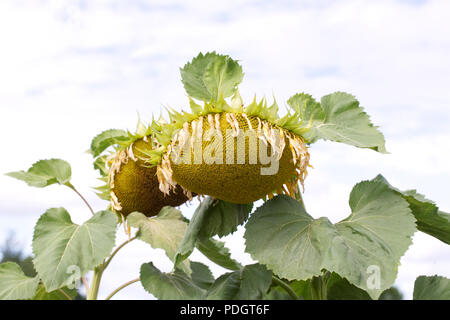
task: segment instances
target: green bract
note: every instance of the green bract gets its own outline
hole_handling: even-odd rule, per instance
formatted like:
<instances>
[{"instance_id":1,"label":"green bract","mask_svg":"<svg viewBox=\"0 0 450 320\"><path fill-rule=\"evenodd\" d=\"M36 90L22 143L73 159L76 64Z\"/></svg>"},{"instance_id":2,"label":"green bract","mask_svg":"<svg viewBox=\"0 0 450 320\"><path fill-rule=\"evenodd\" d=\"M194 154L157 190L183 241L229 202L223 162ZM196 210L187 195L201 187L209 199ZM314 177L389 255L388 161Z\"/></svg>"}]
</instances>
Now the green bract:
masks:
<instances>
[{"instance_id":1,"label":"green bract","mask_svg":"<svg viewBox=\"0 0 450 320\"><path fill-rule=\"evenodd\" d=\"M159 189L156 167L146 165L142 159L144 155L152 152L157 146L152 134L151 127L147 127L139 120L135 134L115 129L105 131L98 135L92 140L90 152L94 157L94 167L100 171L102 177L100 178L105 184L97 188L102 199L109 200L113 210L125 217L131 213L137 211L147 216L155 216L165 206L179 206L192 197L191 193L185 192L179 187L170 194L163 194Z\"/></svg>"}]
</instances>

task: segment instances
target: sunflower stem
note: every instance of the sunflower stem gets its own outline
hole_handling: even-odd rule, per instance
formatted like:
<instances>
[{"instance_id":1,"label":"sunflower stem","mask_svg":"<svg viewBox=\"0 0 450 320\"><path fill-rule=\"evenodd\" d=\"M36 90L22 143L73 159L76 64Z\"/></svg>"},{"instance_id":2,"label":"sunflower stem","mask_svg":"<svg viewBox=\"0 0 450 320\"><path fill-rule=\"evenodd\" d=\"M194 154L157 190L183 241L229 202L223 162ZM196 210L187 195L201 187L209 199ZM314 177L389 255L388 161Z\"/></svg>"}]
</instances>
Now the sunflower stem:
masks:
<instances>
[{"instance_id":1,"label":"sunflower stem","mask_svg":"<svg viewBox=\"0 0 450 320\"><path fill-rule=\"evenodd\" d=\"M111 293L109 294L105 300L109 300L117 293L126 287L136 282L140 281L140 278L138 278L127 282L120 286Z\"/></svg>"},{"instance_id":2,"label":"sunflower stem","mask_svg":"<svg viewBox=\"0 0 450 320\"><path fill-rule=\"evenodd\" d=\"M292 299L297 300L301 300L301 299L290 285L277 277L273 275L272 278L273 283L279 286L285 290L289 295Z\"/></svg>"},{"instance_id":3,"label":"sunflower stem","mask_svg":"<svg viewBox=\"0 0 450 320\"><path fill-rule=\"evenodd\" d=\"M93 216L95 213L94 211L88 202L76 188L69 182L65 184L65 185L74 191L83 201L87 206L92 214Z\"/></svg>"}]
</instances>

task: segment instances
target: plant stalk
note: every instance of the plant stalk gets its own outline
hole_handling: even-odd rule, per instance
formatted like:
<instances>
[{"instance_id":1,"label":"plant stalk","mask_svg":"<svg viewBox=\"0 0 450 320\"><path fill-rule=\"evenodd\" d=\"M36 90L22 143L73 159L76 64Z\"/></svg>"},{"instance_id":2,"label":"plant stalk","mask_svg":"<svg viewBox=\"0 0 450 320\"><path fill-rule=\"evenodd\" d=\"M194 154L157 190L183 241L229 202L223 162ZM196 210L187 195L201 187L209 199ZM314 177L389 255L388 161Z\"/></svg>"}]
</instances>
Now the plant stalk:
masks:
<instances>
[{"instance_id":1,"label":"plant stalk","mask_svg":"<svg viewBox=\"0 0 450 320\"><path fill-rule=\"evenodd\" d=\"M107 269L106 268L109 264L113 258L118 252L121 249L127 244L131 242L136 239L137 239L137 236L134 236L123 243L117 247L114 251L105 262L103 265L103 269Z\"/></svg>"},{"instance_id":2,"label":"plant stalk","mask_svg":"<svg viewBox=\"0 0 450 320\"><path fill-rule=\"evenodd\" d=\"M105 300L109 300L117 293L126 287L136 282L140 281L140 278L138 278L133 280L132 280L125 283L116 289L110 294L108 296Z\"/></svg>"},{"instance_id":3,"label":"plant stalk","mask_svg":"<svg viewBox=\"0 0 450 320\"><path fill-rule=\"evenodd\" d=\"M74 191L83 201L87 206L92 214L93 216L95 213L94 211L88 202L76 188L69 182L65 184L65 185Z\"/></svg>"},{"instance_id":4,"label":"plant stalk","mask_svg":"<svg viewBox=\"0 0 450 320\"><path fill-rule=\"evenodd\" d=\"M99 288L101 280L104 270L104 266L103 264L95 268L94 273L93 279L92 279L89 291L87 295L87 300L97 300Z\"/></svg>"},{"instance_id":5,"label":"plant stalk","mask_svg":"<svg viewBox=\"0 0 450 320\"><path fill-rule=\"evenodd\" d=\"M301 299L294 290L291 286L282 280L277 277L273 275L272 278L273 284L274 282L277 286L278 285L286 291L292 299L297 300L301 300Z\"/></svg>"},{"instance_id":6,"label":"plant stalk","mask_svg":"<svg viewBox=\"0 0 450 320\"><path fill-rule=\"evenodd\" d=\"M306 212L306 210L304 202L300 189L300 187L298 187L297 191L295 193L295 198L301 205L305 212Z\"/></svg>"}]
</instances>

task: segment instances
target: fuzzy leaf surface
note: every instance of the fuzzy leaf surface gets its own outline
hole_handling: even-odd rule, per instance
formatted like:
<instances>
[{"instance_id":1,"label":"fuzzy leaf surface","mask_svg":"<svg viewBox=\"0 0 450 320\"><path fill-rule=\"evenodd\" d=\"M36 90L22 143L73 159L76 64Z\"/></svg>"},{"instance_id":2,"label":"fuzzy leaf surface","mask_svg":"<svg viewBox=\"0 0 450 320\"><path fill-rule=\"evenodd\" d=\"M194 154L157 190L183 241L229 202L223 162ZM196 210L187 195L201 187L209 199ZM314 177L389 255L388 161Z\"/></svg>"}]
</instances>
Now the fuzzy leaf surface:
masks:
<instances>
[{"instance_id":1,"label":"fuzzy leaf surface","mask_svg":"<svg viewBox=\"0 0 450 320\"><path fill-rule=\"evenodd\" d=\"M86 273L100 264L110 253L115 243L115 238L117 218L113 212L109 211L102 211L98 212L87 221L81 225L74 224L68 212L63 208L51 208L41 216L36 225L33 238L33 252L35 256L33 261L37 272L45 286L47 292L72 284L73 281L77 280Z\"/></svg>"},{"instance_id":2,"label":"fuzzy leaf surface","mask_svg":"<svg viewBox=\"0 0 450 320\"><path fill-rule=\"evenodd\" d=\"M256 260L265 265L280 277L290 280L306 280L320 275L323 269L334 272L345 278L354 285L368 292L372 299L377 299L384 290L392 286L396 277L400 259L411 243L411 238L415 231L415 220L407 203L403 198L383 184L371 181L363 181L355 186L351 193L349 202L352 213L349 217L333 225L326 217L316 219L312 218L298 201L286 196L279 196L267 202L253 213L246 226L246 250Z\"/></svg>"},{"instance_id":3,"label":"fuzzy leaf surface","mask_svg":"<svg viewBox=\"0 0 450 320\"><path fill-rule=\"evenodd\" d=\"M390 185L388 181L381 175L379 175L372 181L377 181L385 184L404 198L408 203L413 214L417 221L416 222L418 230L428 234L440 240L445 243L450 244L450 214L440 211L436 204L430 200L427 199L422 195L413 190L402 191Z\"/></svg>"},{"instance_id":4,"label":"fuzzy leaf surface","mask_svg":"<svg viewBox=\"0 0 450 320\"><path fill-rule=\"evenodd\" d=\"M450 279L440 276L421 276L416 279L414 287L413 298L415 300L450 300Z\"/></svg>"},{"instance_id":5,"label":"fuzzy leaf surface","mask_svg":"<svg viewBox=\"0 0 450 320\"><path fill-rule=\"evenodd\" d=\"M171 261L175 261L176 252L183 238L187 228L187 223L183 220L184 218L179 210L172 207L166 206L159 212L157 216L151 217L147 217L143 214L138 212L131 213L127 218L128 224L133 227L140 228L137 234L137 238L149 244L154 248L162 248ZM178 266L183 269L186 273L190 273L189 262L186 260Z\"/></svg>"},{"instance_id":6,"label":"fuzzy leaf surface","mask_svg":"<svg viewBox=\"0 0 450 320\"><path fill-rule=\"evenodd\" d=\"M19 265L13 262L6 262L1 264L0 265L0 300L16 300L29 299L33 297L39 284L39 277L34 277L32 278L25 275Z\"/></svg>"}]
</instances>

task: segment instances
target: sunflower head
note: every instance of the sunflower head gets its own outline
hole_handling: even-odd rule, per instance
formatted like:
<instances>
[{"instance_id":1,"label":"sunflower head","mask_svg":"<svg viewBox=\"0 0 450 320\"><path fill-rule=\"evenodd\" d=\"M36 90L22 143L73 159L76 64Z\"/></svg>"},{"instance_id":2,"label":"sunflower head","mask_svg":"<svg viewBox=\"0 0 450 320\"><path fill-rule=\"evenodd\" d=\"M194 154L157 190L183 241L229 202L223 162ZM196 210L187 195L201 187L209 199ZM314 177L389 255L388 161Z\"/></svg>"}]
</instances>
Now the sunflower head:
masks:
<instances>
[{"instance_id":1,"label":"sunflower head","mask_svg":"<svg viewBox=\"0 0 450 320\"><path fill-rule=\"evenodd\" d=\"M346 143L362 148L368 148L385 153L384 138L352 95L338 92L325 96L318 102L305 93L296 94L287 101L286 113L280 117L276 100L269 106L265 98L245 105L239 93L238 86L243 79L242 67L228 56L213 52L199 55L181 69L182 81L189 97L190 111L178 111L168 108L169 120L154 120L149 127L140 126L138 133L122 140L112 134L107 136L121 146L109 160L106 178L108 184L104 191L110 199L113 208L125 215L133 211L140 211L148 215L156 214L163 205L178 205L190 198L192 194L209 195L215 198L235 203L248 203L277 194L284 193L297 198L299 185L303 187L310 161L309 145L320 139ZM96 163L97 167L102 170L101 163Z\"/></svg>"},{"instance_id":2,"label":"sunflower head","mask_svg":"<svg viewBox=\"0 0 450 320\"><path fill-rule=\"evenodd\" d=\"M114 145L114 151L107 155L97 158L96 164L98 169L102 168L104 177L101 179L107 183L100 188L103 198L109 200L113 210L125 217L135 211L141 212L147 216L152 216L157 215L164 206L171 206L175 207L184 203L191 198L191 194L183 191L182 187L178 186L167 195L160 191L156 166L148 166L142 158L148 159L154 153L158 146L154 138L151 134L151 129L147 128L144 131L142 125L139 121L137 134L115 135L113 139L105 142L105 132L97 136L98 140L103 134L105 144ZM104 165L98 165L103 161Z\"/></svg>"}]
</instances>

